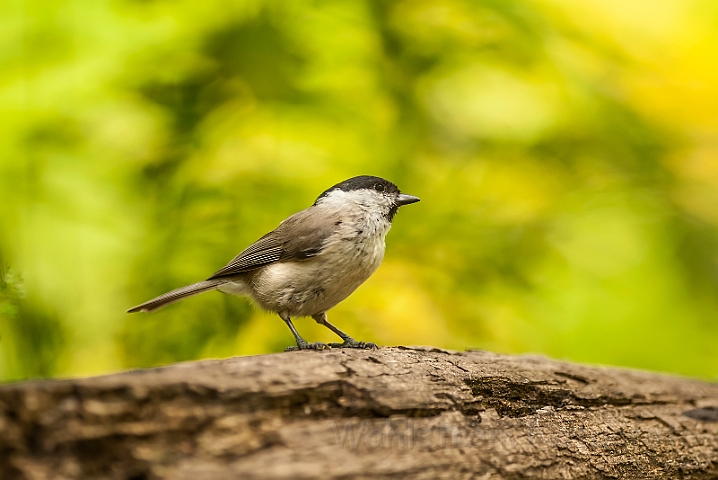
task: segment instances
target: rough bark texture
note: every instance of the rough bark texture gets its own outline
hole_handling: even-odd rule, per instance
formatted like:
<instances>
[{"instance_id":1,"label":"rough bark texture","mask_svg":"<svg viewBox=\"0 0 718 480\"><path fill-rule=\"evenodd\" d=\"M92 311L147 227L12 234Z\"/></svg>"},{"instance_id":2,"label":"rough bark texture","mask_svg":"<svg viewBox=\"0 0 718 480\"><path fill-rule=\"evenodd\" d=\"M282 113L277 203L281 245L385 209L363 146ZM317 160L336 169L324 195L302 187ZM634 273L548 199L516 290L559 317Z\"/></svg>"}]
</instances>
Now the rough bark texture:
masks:
<instances>
[{"instance_id":1,"label":"rough bark texture","mask_svg":"<svg viewBox=\"0 0 718 480\"><path fill-rule=\"evenodd\" d=\"M534 357L512 357L483 352L448 352L435 349L386 348L370 351L300 352L189 363L87 379L20 383L0 387L0 479L119 479L360 478L480 478L485 479L718 478L718 385L635 371L589 367Z\"/></svg>"}]
</instances>

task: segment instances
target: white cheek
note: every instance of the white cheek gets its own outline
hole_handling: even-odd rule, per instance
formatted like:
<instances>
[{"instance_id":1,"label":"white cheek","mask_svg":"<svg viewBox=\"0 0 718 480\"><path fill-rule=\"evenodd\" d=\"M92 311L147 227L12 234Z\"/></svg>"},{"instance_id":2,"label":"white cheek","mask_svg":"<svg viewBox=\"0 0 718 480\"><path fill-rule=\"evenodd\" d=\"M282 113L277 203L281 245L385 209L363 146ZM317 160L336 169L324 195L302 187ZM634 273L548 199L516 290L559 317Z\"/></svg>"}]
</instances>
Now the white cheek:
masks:
<instances>
[{"instance_id":1,"label":"white cheek","mask_svg":"<svg viewBox=\"0 0 718 480\"><path fill-rule=\"evenodd\" d=\"M382 215L387 214L393 205L393 200L387 196L376 191L365 189L349 191L335 190L331 192L325 197L320 200L321 205L339 210L345 210L350 205L359 208L363 210Z\"/></svg>"}]
</instances>

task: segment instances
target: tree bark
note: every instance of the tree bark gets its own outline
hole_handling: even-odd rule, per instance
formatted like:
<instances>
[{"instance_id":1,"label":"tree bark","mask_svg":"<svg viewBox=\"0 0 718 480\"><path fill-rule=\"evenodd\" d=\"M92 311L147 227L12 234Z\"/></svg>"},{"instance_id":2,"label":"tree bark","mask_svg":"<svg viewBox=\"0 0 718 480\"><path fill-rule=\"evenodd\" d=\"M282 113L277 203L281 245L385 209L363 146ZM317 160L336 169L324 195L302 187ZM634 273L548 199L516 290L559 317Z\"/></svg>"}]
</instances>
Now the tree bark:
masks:
<instances>
[{"instance_id":1,"label":"tree bark","mask_svg":"<svg viewBox=\"0 0 718 480\"><path fill-rule=\"evenodd\" d=\"M462 353L425 348L396 348L357 350L308 351L187 363L86 379L25 382L0 387L0 479L188 479L340 478L623 479L669 478L718 479L718 385L637 371L591 367L529 356L508 356L476 351Z\"/></svg>"}]
</instances>

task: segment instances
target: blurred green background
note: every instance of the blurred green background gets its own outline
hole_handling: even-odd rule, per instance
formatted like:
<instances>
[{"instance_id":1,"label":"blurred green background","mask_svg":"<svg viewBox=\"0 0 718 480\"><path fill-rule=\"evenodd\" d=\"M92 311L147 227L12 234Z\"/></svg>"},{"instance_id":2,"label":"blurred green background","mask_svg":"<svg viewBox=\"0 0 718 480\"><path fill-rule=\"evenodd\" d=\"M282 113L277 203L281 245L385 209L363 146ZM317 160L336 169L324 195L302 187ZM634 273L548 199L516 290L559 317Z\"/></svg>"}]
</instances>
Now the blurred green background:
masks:
<instances>
[{"instance_id":1,"label":"blurred green background","mask_svg":"<svg viewBox=\"0 0 718 480\"><path fill-rule=\"evenodd\" d=\"M356 293L329 313L331 321L357 338L386 345L427 344L448 348L540 353L559 358L667 371L717 380L718 376L718 3L710 0L465 0L91 0L3 0L0 11L0 379L91 374L189 359L275 352L293 343L290 332L278 317L254 309L247 301L211 292L151 314L124 314L127 308L176 287L205 278L287 216L307 206L328 186L360 173L384 176L423 201L402 210L395 220L383 266ZM334 340L330 332L302 318L296 326L309 340Z\"/></svg>"}]
</instances>

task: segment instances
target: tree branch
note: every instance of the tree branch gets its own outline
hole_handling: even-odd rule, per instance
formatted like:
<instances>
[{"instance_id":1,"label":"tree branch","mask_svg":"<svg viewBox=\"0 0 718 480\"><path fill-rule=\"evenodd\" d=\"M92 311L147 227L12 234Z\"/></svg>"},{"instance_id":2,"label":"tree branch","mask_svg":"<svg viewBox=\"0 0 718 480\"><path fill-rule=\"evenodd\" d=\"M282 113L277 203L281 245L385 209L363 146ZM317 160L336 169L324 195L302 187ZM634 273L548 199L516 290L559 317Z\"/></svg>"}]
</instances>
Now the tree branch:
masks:
<instances>
[{"instance_id":1,"label":"tree branch","mask_svg":"<svg viewBox=\"0 0 718 480\"><path fill-rule=\"evenodd\" d=\"M325 478L462 478L509 479L678 478L705 479L718 477L718 384L627 370L598 368L527 356L515 357L482 352L449 352L436 349L411 349L399 347L368 351L299 352L196 362L79 380L36 381L0 387L0 479L152 479Z\"/></svg>"}]
</instances>

